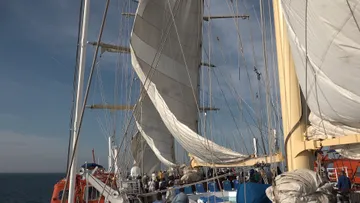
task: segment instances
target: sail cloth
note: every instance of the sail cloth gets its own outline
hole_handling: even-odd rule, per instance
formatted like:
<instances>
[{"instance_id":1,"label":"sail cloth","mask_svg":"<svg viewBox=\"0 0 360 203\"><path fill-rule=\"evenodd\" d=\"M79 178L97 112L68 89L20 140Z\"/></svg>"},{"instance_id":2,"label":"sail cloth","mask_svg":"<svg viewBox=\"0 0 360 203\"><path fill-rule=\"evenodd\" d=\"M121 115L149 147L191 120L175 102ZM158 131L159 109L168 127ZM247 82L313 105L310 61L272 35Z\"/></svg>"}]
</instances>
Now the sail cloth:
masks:
<instances>
[{"instance_id":1,"label":"sail cloth","mask_svg":"<svg viewBox=\"0 0 360 203\"><path fill-rule=\"evenodd\" d=\"M340 0L322 0L300 1L282 0L282 5L287 25L292 54L294 59L297 75L302 90L307 96L307 103L311 111L309 119L311 126L308 130L309 139L325 139L339 136L359 134L360 130L360 59L360 29L356 19L360 19L360 7L357 0L350 0L346 1ZM306 69L305 57L306 51L308 55L307 70ZM307 37L304 36L306 31Z\"/></svg>"},{"instance_id":2,"label":"sail cloth","mask_svg":"<svg viewBox=\"0 0 360 203\"><path fill-rule=\"evenodd\" d=\"M141 116L136 117L137 125L141 133L158 158L166 165L173 164L172 154L173 146L169 144L171 134L181 146L201 161L211 163L229 163L238 162L248 157L220 146L196 134L198 113L197 98L197 89L199 69L201 61L202 23L202 1L187 0L181 1L157 0L141 0L138 5L131 37L130 47L133 66L147 93L141 103L142 107Z\"/></svg>"},{"instance_id":3,"label":"sail cloth","mask_svg":"<svg viewBox=\"0 0 360 203\"><path fill-rule=\"evenodd\" d=\"M138 166L142 171L142 173L146 173L150 176L155 171L156 171L160 170L161 163L157 157L147 143L139 132L133 136L133 137L131 141L131 150L134 160L134 165Z\"/></svg>"},{"instance_id":4,"label":"sail cloth","mask_svg":"<svg viewBox=\"0 0 360 203\"><path fill-rule=\"evenodd\" d=\"M143 99L141 97L139 102L140 104L140 112L135 115L137 127L142 136L158 158L161 162L167 166L174 167L176 166L174 146L174 139L162 121L160 116L148 96L144 96Z\"/></svg>"},{"instance_id":5,"label":"sail cloth","mask_svg":"<svg viewBox=\"0 0 360 203\"><path fill-rule=\"evenodd\" d=\"M274 184L266 189L266 194L269 199L273 202L282 203L327 203L334 202L336 198L333 192L333 185L324 181L316 172L306 169L299 169L293 171L287 172L277 176Z\"/></svg>"}]
</instances>

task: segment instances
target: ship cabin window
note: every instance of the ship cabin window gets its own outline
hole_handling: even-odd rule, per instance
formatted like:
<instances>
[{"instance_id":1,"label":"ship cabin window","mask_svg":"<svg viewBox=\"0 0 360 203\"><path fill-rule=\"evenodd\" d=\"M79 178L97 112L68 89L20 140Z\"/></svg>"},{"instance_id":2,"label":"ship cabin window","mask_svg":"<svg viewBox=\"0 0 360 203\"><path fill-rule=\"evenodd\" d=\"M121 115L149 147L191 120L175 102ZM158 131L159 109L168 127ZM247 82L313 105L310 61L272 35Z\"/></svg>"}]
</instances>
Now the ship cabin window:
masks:
<instances>
[{"instance_id":1,"label":"ship cabin window","mask_svg":"<svg viewBox=\"0 0 360 203\"><path fill-rule=\"evenodd\" d=\"M95 189L94 187L90 186L88 188L88 200L90 201L95 200L99 200L100 198L100 192Z\"/></svg>"},{"instance_id":2,"label":"ship cabin window","mask_svg":"<svg viewBox=\"0 0 360 203\"><path fill-rule=\"evenodd\" d=\"M62 199L64 191L62 189L59 193L58 198L60 201ZM69 191L67 190L65 190L65 192L64 199L67 200L68 199L68 195Z\"/></svg>"}]
</instances>

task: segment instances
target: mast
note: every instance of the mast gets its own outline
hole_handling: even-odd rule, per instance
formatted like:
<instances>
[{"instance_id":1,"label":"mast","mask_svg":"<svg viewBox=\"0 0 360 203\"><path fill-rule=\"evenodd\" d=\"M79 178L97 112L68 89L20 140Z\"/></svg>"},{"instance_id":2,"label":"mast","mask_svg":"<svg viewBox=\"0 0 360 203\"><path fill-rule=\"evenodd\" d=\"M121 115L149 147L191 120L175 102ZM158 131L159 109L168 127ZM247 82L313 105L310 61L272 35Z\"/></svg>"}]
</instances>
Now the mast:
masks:
<instances>
[{"instance_id":1,"label":"mast","mask_svg":"<svg viewBox=\"0 0 360 203\"><path fill-rule=\"evenodd\" d=\"M115 146L113 146L113 151L112 149L113 153L113 155L114 161L113 159L114 163L114 170L113 170L115 174L119 171L118 162L118 158L119 148Z\"/></svg>"},{"instance_id":2,"label":"mast","mask_svg":"<svg viewBox=\"0 0 360 203\"><path fill-rule=\"evenodd\" d=\"M81 106L83 103L83 92L84 74L86 51L86 44L87 32L89 12L90 0L84 0L84 8L83 13L81 33L80 50L79 63L77 83L77 90L75 108L74 120L73 129L73 134L72 149L74 158L71 163L70 173L69 194L68 199L68 203L73 203L75 199L76 172L77 160L77 156L76 141L78 138L78 134L79 120L81 116Z\"/></svg>"},{"instance_id":3,"label":"mast","mask_svg":"<svg viewBox=\"0 0 360 203\"><path fill-rule=\"evenodd\" d=\"M111 172L112 170L113 159L112 144L112 138L111 134L108 138L108 171Z\"/></svg>"},{"instance_id":4,"label":"mast","mask_svg":"<svg viewBox=\"0 0 360 203\"><path fill-rule=\"evenodd\" d=\"M95 154L94 149L92 149L92 155L93 163L96 163Z\"/></svg>"},{"instance_id":5,"label":"mast","mask_svg":"<svg viewBox=\"0 0 360 203\"><path fill-rule=\"evenodd\" d=\"M257 157L257 140L254 136L253 140L254 150L254 156Z\"/></svg>"},{"instance_id":6,"label":"mast","mask_svg":"<svg viewBox=\"0 0 360 203\"><path fill-rule=\"evenodd\" d=\"M298 81L295 70L295 66L292 55L291 56L290 46L287 33L286 24L283 18L283 14L280 0L273 0L274 17L275 33L277 52L278 69L281 104L283 124L284 139L285 145L284 144L288 171L304 168L309 169L311 168L312 155L311 152L306 150L304 134L306 130L306 124L304 118L308 115L304 115L303 110L307 105L302 106L302 98ZM303 104L306 104L304 100Z\"/></svg>"},{"instance_id":7,"label":"mast","mask_svg":"<svg viewBox=\"0 0 360 203\"><path fill-rule=\"evenodd\" d=\"M196 94L197 98L195 99L197 100L196 102L200 107L201 89L201 85L200 83L202 70L201 72L202 66L203 65L208 64L205 62L203 62L199 64L197 79L196 89L197 88ZM198 113L195 127L196 133L200 134L201 130L199 128L200 114ZM203 24L201 21L200 27L202 28L201 33L201 35L200 40L201 38L200 44L199 46L201 47L200 52L201 52L200 57L202 54L202 42L203 28ZM200 11L200 15L203 15L204 11L204 1L205 0L201 1ZM207 118L204 118L204 123L203 123L206 127L205 119ZM190 157L190 161L192 159L191 155ZM204 111L204 112L206 116L206 111ZM210 64L210 61L209 62Z\"/></svg>"}]
</instances>

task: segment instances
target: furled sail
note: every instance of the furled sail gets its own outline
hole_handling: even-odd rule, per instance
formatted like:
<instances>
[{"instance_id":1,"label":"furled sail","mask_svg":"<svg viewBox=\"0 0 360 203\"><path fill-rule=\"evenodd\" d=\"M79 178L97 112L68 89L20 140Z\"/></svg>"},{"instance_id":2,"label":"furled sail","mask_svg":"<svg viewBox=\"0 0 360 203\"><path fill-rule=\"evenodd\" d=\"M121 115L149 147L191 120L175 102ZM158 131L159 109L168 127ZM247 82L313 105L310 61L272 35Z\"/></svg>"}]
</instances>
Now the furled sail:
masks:
<instances>
[{"instance_id":1,"label":"furled sail","mask_svg":"<svg viewBox=\"0 0 360 203\"><path fill-rule=\"evenodd\" d=\"M142 173L146 173L150 176L154 171L156 171L160 170L160 164L161 164L159 160L147 143L139 132L134 135L131 142L131 150L134 160L134 165L138 166L142 171Z\"/></svg>"},{"instance_id":2,"label":"furled sail","mask_svg":"<svg viewBox=\"0 0 360 203\"><path fill-rule=\"evenodd\" d=\"M309 118L311 125L308 129L308 139L323 139L341 136L359 134L360 130L360 61L360 29L357 21L360 17L360 7L357 6L358 1L352 0L347 1L339 0L328 1L324 0L300 1L282 0L282 5L287 25L292 54L294 59L298 79L302 90L307 96L307 103L311 111ZM308 56L307 65L307 71L305 59L306 51Z\"/></svg>"},{"instance_id":3,"label":"furled sail","mask_svg":"<svg viewBox=\"0 0 360 203\"><path fill-rule=\"evenodd\" d=\"M169 144L172 137L187 151L193 155L200 161L211 163L229 163L238 162L249 157L220 146L202 137L196 133L198 112L197 99L197 93L198 75L201 59L202 27L202 1L187 0L181 1L157 0L141 0L138 5L131 37L130 47L133 66L146 91L144 98L141 103L142 107L140 115L136 117L138 129L157 156L165 164L170 165L174 163L172 157L173 145Z\"/></svg>"}]
</instances>

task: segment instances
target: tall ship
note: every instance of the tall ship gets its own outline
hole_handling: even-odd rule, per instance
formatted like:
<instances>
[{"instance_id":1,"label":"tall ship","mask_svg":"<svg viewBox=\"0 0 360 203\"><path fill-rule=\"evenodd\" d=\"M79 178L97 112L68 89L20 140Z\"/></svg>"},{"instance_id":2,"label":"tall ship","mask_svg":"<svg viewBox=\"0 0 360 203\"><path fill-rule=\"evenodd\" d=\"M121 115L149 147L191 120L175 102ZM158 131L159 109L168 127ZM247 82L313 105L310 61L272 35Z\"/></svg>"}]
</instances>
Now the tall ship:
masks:
<instances>
[{"instance_id":1,"label":"tall ship","mask_svg":"<svg viewBox=\"0 0 360 203\"><path fill-rule=\"evenodd\" d=\"M97 41L88 41L90 6L90 0L82 0L80 8L79 32L76 68L74 79L74 109L72 113L71 135L66 176L54 186L51 203L68 202L153 202L155 195L162 194L168 203L167 194L184 192L192 202L286 202L334 202L337 179L344 172L351 180L356 191L359 159L360 97L360 70L357 65L360 54L360 28L357 21L360 14L356 0L310 0L302 1L280 0L262 0L256 2L229 0L224 2L196 0L126 0L113 3L106 0ZM80 132L85 111L104 110L108 116L105 132L108 142L108 164L107 169L94 161L78 167L77 157ZM89 94L94 86L92 82L97 77L99 89L104 88L99 68L103 58L115 54L118 58L114 81L113 104L106 102L103 95L100 103L90 103ZM105 35L112 7L116 8L120 24L118 44L108 43L103 39ZM92 47L94 54L88 74L89 79L85 81L86 53L88 45ZM252 178L254 173L260 176L254 184ZM331 152L337 157L330 159Z\"/></svg>"}]
</instances>

